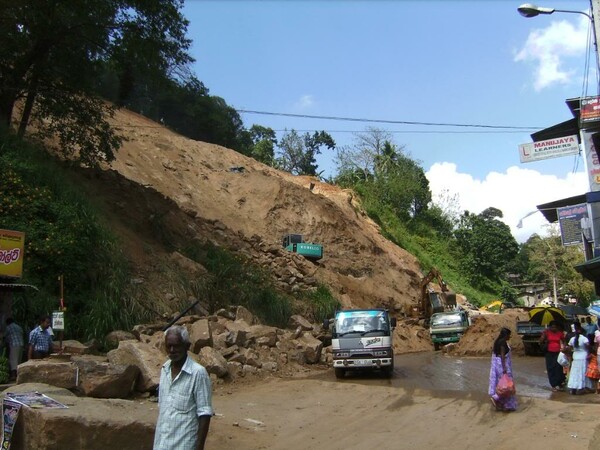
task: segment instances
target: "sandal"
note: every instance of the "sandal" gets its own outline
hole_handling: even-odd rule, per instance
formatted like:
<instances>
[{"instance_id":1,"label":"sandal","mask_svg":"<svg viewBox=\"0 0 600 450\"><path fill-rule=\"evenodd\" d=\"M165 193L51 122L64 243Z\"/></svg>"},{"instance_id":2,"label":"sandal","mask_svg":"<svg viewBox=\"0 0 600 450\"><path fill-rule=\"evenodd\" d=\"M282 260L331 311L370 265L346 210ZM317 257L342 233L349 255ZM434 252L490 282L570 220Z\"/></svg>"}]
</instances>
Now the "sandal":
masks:
<instances>
[{"instance_id":1,"label":"sandal","mask_svg":"<svg viewBox=\"0 0 600 450\"><path fill-rule=\"evenodd\" d=\"M499 406L494 398L490 397L490 400L493 405L497 411L500 411L502 408Z\"/></svg>"}]
</instances>

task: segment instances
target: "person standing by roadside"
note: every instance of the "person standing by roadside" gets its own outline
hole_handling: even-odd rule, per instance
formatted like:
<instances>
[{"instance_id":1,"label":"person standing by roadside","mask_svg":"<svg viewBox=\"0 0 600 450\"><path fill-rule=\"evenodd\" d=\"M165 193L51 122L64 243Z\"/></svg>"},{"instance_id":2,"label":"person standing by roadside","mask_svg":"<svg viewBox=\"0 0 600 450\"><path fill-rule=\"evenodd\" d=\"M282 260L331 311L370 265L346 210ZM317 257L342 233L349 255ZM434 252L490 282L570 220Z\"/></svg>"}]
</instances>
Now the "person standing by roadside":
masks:
<instances>
[{"instance_id":1,"label":"person standing by roadside","mask_svg":"<svg viewBox=\"0 0 600 450\"><path fill-rule=\"evenodd\" d=\"M171 326L165 333L165 342L169 360L162 366L159 385L159 413L154 440L154 450L202 450L207 437L211 418L213 414L211 381L205 368L188 357L187 352L190 346L189 335L187 329L181 326Z\"/></svg>"},{"instance_id":2,"label":"person standing by roadside","mask_svg":"<svg viewBox=\"0 0 600 450\"><path fill-rule=\"evenodd\" d=\"M550 385L553 391L559 391L565 383L565 376L563 368L557 361L558 356L565 346L565 338L564 331L559 328L559 324L555 321L551 321L548 328L543 332L540 341L540 345L542 348L546 348L545 355L546 370Z\"/></svg>"},{"instance_id":3,"label":"person standing by roadside","mask_svg":"<svg viewBox=\"0 0 600 450\"><path fill-rule=\"evenodd\" d=\"M39 319L39 325L29 333L29 338L28 359L40 359L48 357L52 349L52 337L49 332L48 329L50 325L50 317L47 315L42 315Z\"/></svg>"},{"instance_id":4,"label":"person standing by roadside","mask_svg":"<svg viewBox=\"0 0 600 450\"><path fill-rule=\"evenodd\" d=\"M497 410L504 411L514 411L517 407L517 400L515 395L503 398L496 393L496 388L500 379L503 374L507 374L513 379L512 369L511 350L508 342L511 336L511 330L507 328L502 328L493 346L489 379L489 385L488 392L492 403Z\"/></svg>"},{"instance_id":5,"label":"person standing by roadside","mask_svg":"<svg viewBox=\"0 0 600 450\"><path fill-rule=\"evenodd\" d=\"M570 338L568 345L572 352L572 361L567 386L571 393L572 394L584 393L585 389L590 389L592 385L590 381L586 376L588 347L589 341L585 336L584 331L579 323L574 323L574 336Z\"/></svg>"},{"instance_id":6,"label":"person standing by roadside","mask_svg":"<svg viewBox=\"0 0 600 450\"><path fill-rule=\"evenodd\" d=\"M585 322L582 325L585 331L586 336L593 335L598 328L596 324L592 323L590 315L585 318Z\"/></svg>"},{"instance_id":7,"label":"person standing by roadside","mask_svg":"<svg viewBox=\"0 0 600 450\"><path fill-rule=\"evenodd\" d=\"M21 363L24 344L24 338L23 329L11 318L6 318L6 328L4 338L9 349L9 366L10 370L9 381L13 381L16 380L17 372L17 366Z\"/></svg>"}]
</instances>

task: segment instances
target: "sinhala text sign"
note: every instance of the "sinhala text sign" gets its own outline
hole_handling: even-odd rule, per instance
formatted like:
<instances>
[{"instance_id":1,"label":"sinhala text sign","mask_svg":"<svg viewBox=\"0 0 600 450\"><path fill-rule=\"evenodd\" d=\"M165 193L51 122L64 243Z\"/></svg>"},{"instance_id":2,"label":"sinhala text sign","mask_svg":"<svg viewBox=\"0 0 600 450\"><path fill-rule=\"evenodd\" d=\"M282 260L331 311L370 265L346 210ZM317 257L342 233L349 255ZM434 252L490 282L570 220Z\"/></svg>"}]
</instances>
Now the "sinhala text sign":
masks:
<instances>
[{"instance_id":1,"label":"sinhala text sign","mask_svg":"<svg viewBox=\"0 0 600 450\"><path fill-rule=\"evenodd\" d=\"M580 99L580 124L592 123L600 121L600 97L596 96L592 97L588 97Z\"/></svg>"},{"instance_id":2,"label":"sinhala text sign","mask_svg":"<svg viewBox=\"0 0 600 450\"><path fill-rule=\"evenodd\" d=\"M580 244L583 242L582 235L582 219L587 219L588 215L587 204L583 203L566 207L557 208L557 213L559 221L562 244L566 246Z\"/></svg>"},{"instance_id":3,"label":"sinhala text sign","mask_svg":"<svg viewBox=\"0 0 600 450\"><path fill-rule=\"evenodd\" d=\"M0 229L0 277L20 278L22 276L23 260L25 233L20 232Z\"/></svg>"},{"instance_id":4,"label":"sinhala text sign","mask_svg":"<svg viewBox=\"0 0 600 450\"><path fill-rule=\"evenodd\" d=\"M572 135L563 137L545 140L532 143L528 143L519 145L520 161L523 163L559 157L578 154L579 152L579 147L577 135Z\"/></svg>"}]
</instances>

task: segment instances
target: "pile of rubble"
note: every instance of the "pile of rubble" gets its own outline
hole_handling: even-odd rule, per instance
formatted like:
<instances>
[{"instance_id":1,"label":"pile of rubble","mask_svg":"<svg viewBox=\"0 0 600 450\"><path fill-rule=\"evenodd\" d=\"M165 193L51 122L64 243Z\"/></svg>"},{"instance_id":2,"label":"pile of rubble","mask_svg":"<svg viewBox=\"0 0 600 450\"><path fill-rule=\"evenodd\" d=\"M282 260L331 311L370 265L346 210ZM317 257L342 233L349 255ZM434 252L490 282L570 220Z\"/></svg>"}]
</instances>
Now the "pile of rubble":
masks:
<instances>
[{"instance_id":1,"label":"pile of rubble","mask_svg":"<svg viewBox=\"0 0 600 450\"><path fill-rule=\"evenodd\" d=\"M307 364L326 363L331 360L331 351L323 351L324 347L330 350L331 336L326 334L320 325L314 325L298 314L290 318L289 329L282 329L260 324L254 315L243 306L220 310L215 315L203 316L184 316L175 323L184 326L189 330L191 345L189 355L207 369L214 383L241 378L277 373L283 376L291 375ZM93 349L74 341L64 341L64 355L56 355L47 359L27 361L19 366L17 384L28 383L43 383L67 389L85 396L100 398L126 398L136 394L152 395L156 390L160 376L160 368L167 359L164 340L164 324L136 325L132 332L114 331L107 336L107 344L115 348L104 355L93 355Z\"/></svg>"}]
</instances>

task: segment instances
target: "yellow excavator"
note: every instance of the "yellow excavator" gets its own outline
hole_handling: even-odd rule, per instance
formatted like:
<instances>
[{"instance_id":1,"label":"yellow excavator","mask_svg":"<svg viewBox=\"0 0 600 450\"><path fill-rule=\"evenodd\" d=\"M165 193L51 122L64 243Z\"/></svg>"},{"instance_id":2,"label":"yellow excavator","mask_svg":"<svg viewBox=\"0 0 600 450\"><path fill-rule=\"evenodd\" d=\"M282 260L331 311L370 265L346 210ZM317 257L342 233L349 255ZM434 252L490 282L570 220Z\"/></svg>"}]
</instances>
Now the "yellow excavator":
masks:
<instances>
[{"instance_id":1,"label":"yellow excavator","mask_svg":"<svg viewBox=\"0 0 600 450\"><path fill-rule=\"evenodd\" d=\"M439 271L435 267L430 270L421 281L421 302L419 315L427 321L428 321L434 313L442 312L453 309L457 306L456 298L456 294L449 289L443 279ZM438 286L432 288L428 285L435 280Z\"/></svg>"},{"instance_id":2,"label":"yellow excavator","mask_svg":"<svg viewBox=\"0 0 600 450\"><path fill-rule=\"evenodd\" d=\"M487 311L492 310L500 310L503 303L503 301L501 300L496 300L482 307L479 309Z\"/></svg>"}]
</instances>

